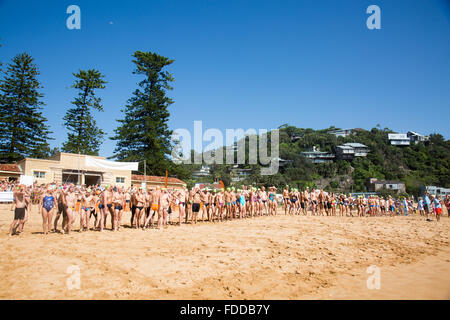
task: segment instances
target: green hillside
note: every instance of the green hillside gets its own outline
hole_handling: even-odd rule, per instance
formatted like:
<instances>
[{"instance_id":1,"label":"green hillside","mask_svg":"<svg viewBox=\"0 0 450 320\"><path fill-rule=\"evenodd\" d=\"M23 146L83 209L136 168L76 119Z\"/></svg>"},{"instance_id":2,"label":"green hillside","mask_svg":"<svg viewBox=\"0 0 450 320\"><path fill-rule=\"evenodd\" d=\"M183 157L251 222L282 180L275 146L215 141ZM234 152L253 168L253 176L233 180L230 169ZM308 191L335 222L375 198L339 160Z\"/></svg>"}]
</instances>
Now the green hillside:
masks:
<instances>
[{"instance_id":1,"label":"green hillside","mask_svg":"<svg viewBox=\"0 0 450 320\"><path fill-rule=\"evenodd\" d=\"M430 134L428 142L415 144L408 146L393 146L389 144L388 133L394 132L389 129L374 128L369 131L359 129L352 135L345 137L337 137L328 133L333 127L321 130L306 129L285 125L280 128L280 158L293 161L279 169L279 173L271 176L260 176L258 165L244 165L243 167L253 169L251 176L243 181L232 183L238 185L242 184L263 185L275 185L280 188L287 184L293 187L303 188L307 186L312 187L320 187L330 191L349 192L360 192L367 191L366 185L369 178L376 178L386 180L400 180L406 184L406 190L408 194L418 195L420 186L427 185L436 185L442 187L450 187L450 140L445 140L441 134ZM315 164L304 158L300 153L315 146L322 151L335 152L336 146L348 142L357 142L368 146L370 151L367 157L356 158L351 161L339 160L329 163L321 163ZM211 165L211 179L202 178L201 181L220 179L227 185L232 184L231 165Z\"/></svg>"}]
</instances>

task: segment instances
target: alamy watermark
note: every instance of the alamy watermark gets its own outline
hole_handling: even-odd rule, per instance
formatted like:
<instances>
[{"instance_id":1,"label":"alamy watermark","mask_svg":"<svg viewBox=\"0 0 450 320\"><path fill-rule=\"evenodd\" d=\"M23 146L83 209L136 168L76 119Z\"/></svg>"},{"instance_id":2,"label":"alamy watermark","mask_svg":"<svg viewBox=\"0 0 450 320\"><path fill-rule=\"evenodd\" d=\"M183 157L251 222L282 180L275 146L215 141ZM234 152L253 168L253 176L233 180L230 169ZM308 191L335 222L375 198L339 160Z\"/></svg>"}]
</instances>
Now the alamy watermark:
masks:
<instances>
[{"instance_id":1,"label":"alamy watermark","mask_svg":"<svg viewBox=\"0 0 450 320\"><path fill-rule=\"evenodd\" d=\"M66 272L66 273L69 274L68 278L66 280L66 286L68 290L80 289L81 285L81 280L80 267L77 265L71 265L67 267Z\"/></svg>"},{"instance_id":2,"label":"alamy watermark","mask_svg":"<svg viewBox=\"0 0 450 320\"><path fill-rule=\"evenodd\" d=\"M66 13L71 15L66 19L66 25L69 30L77 30L81 29L81 10L79 6L72 4L67 7ZM371 30L376 29L381 29L381 8L377 5L371 5L366 8L366 13L371 15L366 19L366 24L367 28ZM112 22L109 23L112 24Z\"/></svg>"},{"instance_id":3,"label":"alamy watermark","mask_svg":"<svg viewBox=\"0 0 450 320\"><path fill-rule=\"evenodd\" d=\"M370 265L366 270L366 274L367 273L371 275L367 278L366 283L367 289L372 290L377 289L375 290L380 290L381 286L381 272L380 268L374 265Z\"/></svg>"},{"instance_id":4,"label":"alamy watermark","mask_svg":"<svg viewBox=\"0 0 450 320\"><path fill-rule=\"evenodd\" d=\"M372 14L367 18L366 23L367 28L371 30L376 29L381 29L381 10L379 6L375 5L371 5L367 8L366 13L368 14Z\"/></svg>"},{"instance_id":5,"label":"alamy watermark","mask_svg":"<svg viewBox=\"0 0 450 320\"><path fill-rule=\"evenodd\" d=\"M71 5L67 7L66 13L71 15L67 18L66 23L66 25L69 30L77 29L77 30L81 29L81 10L79 6L77 5Z\"/></svg>"},{"instance_id":6,"label":"alamy watermark","mask_svg":"<svg viewBox=\"0 0 450 320\"><path fill-rule=\"evenodd\" d=\"M225 134L225 142L223 133L218 129L214 128L210 128L203 132L203 125L202 121L194 121L194 127L193 148L196 152L192 156L191 152L192 148L192 136L190 131L184 128L175 129L171 138L175 145L172 152L172 160L177 163L192 164L223 164L224 160L223 149L225 145L225 164L259 164L266 167L261 168L261 175L272 175L277 173L279 168L279 129L272 129L270 132L270 156L268 148L268 138L269 134L267 129L248 129L245 131L242 129L226 129ZM206 146L203 150L203 142L211 142ZM248 152L246 152L246 140L248 140Z\"/></svg>"}]
</instances>

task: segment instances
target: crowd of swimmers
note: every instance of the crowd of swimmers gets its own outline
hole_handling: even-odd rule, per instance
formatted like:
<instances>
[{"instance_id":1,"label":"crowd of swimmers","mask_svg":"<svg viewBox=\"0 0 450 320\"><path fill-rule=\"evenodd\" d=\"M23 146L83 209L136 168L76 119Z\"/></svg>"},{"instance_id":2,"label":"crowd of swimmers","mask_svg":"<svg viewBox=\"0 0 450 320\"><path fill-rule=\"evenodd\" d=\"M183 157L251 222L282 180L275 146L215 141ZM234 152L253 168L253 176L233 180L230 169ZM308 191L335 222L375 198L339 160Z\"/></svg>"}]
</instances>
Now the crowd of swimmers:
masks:
<instances>
[{"instance_id":1,"label":"crowd of swimmers","mask_svg":"<svg viewBox=\"0 0 450 320\"><path fill-rule=\"evenodd\" d=\"M287 186L279 193L276 187L260 187L248 186L213 189L195 187L190 190L186 188L170 189L158 186L149 189L132 187L128 188L116 186L78 186L71 184L51 184L27 186L4 182L0 187L0 191L12 191L14 196L11 208L14 212L14 219L10 229L9 235L22 233L29 216L33 204L37 204L43 220L43 234L52 232L71 233L78 219L80 232L92 230L105 231L109 215L112 232L120 231L122 227L122 216L124 212L131 212L130 227L138 229L165 228L170 224L196 223L200 220L212 222L276 215L278 207L286 215L341 216L384 216L407 215L414 213L424 216L428 222L433 214L438 222L444 205L450 211L450 195L444 199L428 193L415 204L412 199L401 197L397 198L374 196L367 197L336 194L322 190L300 190ZM178 221L175 223L175 212L178 212ZM58 222L62 222L62 229L58 229Z\"/></svg>"}]
</instances>

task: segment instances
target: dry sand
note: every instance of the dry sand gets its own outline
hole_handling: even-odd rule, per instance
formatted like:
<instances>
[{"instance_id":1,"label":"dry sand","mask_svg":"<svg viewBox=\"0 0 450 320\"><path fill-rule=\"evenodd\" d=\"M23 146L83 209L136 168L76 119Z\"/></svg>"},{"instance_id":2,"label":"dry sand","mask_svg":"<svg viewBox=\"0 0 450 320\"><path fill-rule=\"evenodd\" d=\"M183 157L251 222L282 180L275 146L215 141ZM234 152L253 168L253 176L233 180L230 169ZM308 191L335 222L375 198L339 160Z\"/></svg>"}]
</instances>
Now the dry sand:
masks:
<instances>
[{"instance_id":1,"label":"dry sand","mask_svg":"<svg viewBox=\"0 0 450 320\"><path fill-rule=\"evenodd\" d=\"M4 204L0 208L0 249L2 253L0 263L0 299L450 299L450 219L445 215L440 222L426 222L421 217L384 217L368 218L287 216L265 217L220 223L200 223L196 225L172 226L165 230L136 230L125 228L116 234L110 231L98 232L42 235L41 224L42 220L35 207L23 235L7 237L13 213ZM366 283L368 277L367 268L373 264L380 268L380 289L368 290ZM69 290L67 283L71 276L67 271L72 264L80 268L80 289ZM129 214L124 214L123 223L129 224ZM78 231L78 221L74 227Z\"/></svg>"}]
</instances>

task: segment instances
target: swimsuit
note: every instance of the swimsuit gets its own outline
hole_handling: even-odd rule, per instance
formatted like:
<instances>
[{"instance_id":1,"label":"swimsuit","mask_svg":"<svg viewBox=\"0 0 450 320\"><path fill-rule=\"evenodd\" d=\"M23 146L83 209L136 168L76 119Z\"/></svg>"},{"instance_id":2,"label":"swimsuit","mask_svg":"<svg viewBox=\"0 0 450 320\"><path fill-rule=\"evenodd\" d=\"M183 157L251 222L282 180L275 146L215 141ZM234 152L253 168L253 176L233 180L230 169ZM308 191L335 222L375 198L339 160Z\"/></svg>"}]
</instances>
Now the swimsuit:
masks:
<instances>
[{"instance_id":1,"label":"swimsuit","mask_svg":"<svg viewBox=\"0 0 450 320\"><path fill-rule=\"evenodd\" d=\"M200 204L198 203L193 203L192 206L192 212L199 212L200 208Z\"/></svg>"},{"instance_id":2,"label":"swimsuit","mask_svg":"<svg viewBox=\"0 0 450 320\"><path fill-rule=\"evenodd\" d=\"M54 200L53 196L45 196L43 199L43 208L44 208L48 211L49 211L53 208Z\"/></svg>"}]
</instances>

